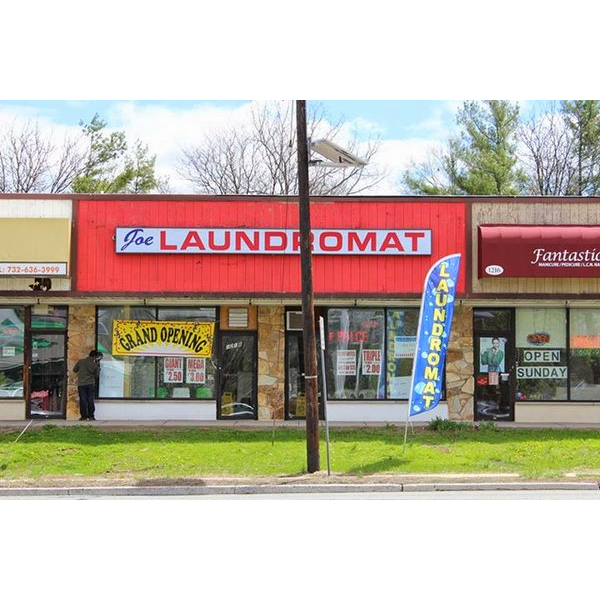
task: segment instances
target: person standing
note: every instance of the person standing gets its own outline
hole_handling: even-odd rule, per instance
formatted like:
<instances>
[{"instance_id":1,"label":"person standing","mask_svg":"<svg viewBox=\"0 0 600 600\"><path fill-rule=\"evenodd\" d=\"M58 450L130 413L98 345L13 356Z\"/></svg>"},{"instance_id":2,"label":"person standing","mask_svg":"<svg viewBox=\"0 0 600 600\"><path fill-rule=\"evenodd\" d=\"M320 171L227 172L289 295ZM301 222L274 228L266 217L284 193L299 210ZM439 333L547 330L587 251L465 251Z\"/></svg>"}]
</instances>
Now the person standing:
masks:
<instances>
[{"instance_id":1,"label":"person standing","mask_svg":"<svg viewBox=\"0 0 600 600\"><path fill-rule=\"evenodd\" d=\"M92 350L87 357L80 359L75 365L73 370L77 375L78 379L78 383L80 414L80 420L95 420L95 397L97 381L100 373L100 362L103 357L102 353L96 350Z\"/></svg>"}]
</instances>

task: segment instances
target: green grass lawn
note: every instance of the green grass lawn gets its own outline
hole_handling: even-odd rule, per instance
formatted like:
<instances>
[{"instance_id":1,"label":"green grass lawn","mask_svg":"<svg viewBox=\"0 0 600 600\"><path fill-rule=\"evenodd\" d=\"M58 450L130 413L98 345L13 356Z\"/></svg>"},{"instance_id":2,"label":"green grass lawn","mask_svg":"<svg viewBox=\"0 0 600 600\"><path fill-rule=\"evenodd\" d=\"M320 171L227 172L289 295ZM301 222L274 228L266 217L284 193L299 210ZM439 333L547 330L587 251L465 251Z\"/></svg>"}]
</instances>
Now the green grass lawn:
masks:
<instances>
[{"instance_id":1,"label":"green grass lawn","mask_svg":"<svg viewBox=\"0 0 600 600\"><path fill-rule=\"evenodd\" d=\"M0 433L0 480L34 479L39 480L66 477L132 478L137 479L225 476L273 476L302 474L306 469L306 451L305 432L301 429L249 430L183 428L116 431L85 426L65 427L46 425L39 429L29 430L15 443L18 433ZM350 475L419 473L432 474L455 473L486 473L517 474L526 478L557 478L573 472L600 476L600 432L591 430L464 429L455 431L416 430L409 433L406 452L403 456L403 427L388 426L384 428L331 429L331 468L333 473ZM326 470L326 448L322 430L321 469Z\"/></svg>"}]
</instances>

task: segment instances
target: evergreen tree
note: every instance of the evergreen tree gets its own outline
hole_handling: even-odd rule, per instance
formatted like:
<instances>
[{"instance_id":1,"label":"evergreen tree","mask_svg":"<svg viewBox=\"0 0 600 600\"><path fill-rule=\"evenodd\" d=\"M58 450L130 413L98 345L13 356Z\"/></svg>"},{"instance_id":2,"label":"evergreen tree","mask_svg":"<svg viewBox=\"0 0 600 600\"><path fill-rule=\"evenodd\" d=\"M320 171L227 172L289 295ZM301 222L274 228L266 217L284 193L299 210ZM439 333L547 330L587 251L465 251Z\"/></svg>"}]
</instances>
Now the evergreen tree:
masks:
<instances>
[{"instance_id":1,"label":"evergreen tree","mask_svg":"<svg viewBox=\"0 0 600 600\"><path fill-rule=\"evenodd\" d=\"M405 174L404 182L411 192L420 194L477 195L517 195L522 188L525 178L517 166L516 144L515 137L519 122L519 106L506 101L487 100L481 103L472 101L464 103L457 116L457 121L461 129L459 136L450 139L446 150L438 156L437 164L433 168L420 165Z\"/></svg>"},{"instance_id":2,"label":"evergreen tree","mask_svg":"<svg viewBox=\"0 0 600 600\"><path fill-rule=\"evenodd\" d=\"M72 191L76 193L131 193L138 194L147 193L164 184L156 179L154 171L156 157L148 156L148 147L137 141L132 154L127 154L127 143L125 133L121 132L105 133L106 123L96 114L88 124L80 123L83 128L83 132L89 143L86 160L83 168L71 185Z\"/></svg>"}]
</instances>

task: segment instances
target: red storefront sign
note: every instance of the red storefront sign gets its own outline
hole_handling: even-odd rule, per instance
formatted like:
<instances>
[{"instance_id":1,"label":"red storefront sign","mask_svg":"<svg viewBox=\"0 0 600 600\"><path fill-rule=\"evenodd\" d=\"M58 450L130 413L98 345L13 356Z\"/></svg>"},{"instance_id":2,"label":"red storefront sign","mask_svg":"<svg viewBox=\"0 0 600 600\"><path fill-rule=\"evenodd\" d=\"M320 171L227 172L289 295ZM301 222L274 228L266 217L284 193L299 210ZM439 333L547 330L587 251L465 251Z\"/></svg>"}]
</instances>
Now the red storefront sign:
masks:
<instances>
[{"instance_id":1,"label":"red storefront sign","mask_svg":"<svg viewBox=\"0 0 600 600\"><path fill-rule=\"evenodd\" d=\"M294 250L294 235L298 228L298 205L295 199L268 197L148 197L140 196L133 198L86 198L77 201L77 291L104 293L232 294L247 297L301 294L300 256ZM313 256L313 285L316 294L379 295L420 294L424 277L435 260L450 253L465 252L466 236L466 211L465 202L367 198L354 199L323 198L311 200L311 223L316 248L324 251ZM143 228L145 236L132 235L132 246L149 248L157 230L159 249L163 230L163 250L158 252L118 252L116 231L121 228L128 231ZM220 245L234 252L203 252L201 229L207 230L206 244ZM292 252L261 253L261 243L273 246L291 243ZM464 293L466 280L463 267L456 293ZM225 236L219 241L216 231L229 231L229 241ZM237 245L250 252L235 251ZM267 240L266 231L273 234Z\"/></svg>"},{"instance_id":2,"label":"red storefront sign","mask_svg":"<svg viewBox=\"0 0 600 600\"><path fill-rule=\"evenodd\" d=\"M553 278L576 277L600 277L600 226L573 225L557 226L523 225L516 226L498 225L480 225L478 234L479 244L479 277L540 277Z\"/></svg>"}]
</instances>

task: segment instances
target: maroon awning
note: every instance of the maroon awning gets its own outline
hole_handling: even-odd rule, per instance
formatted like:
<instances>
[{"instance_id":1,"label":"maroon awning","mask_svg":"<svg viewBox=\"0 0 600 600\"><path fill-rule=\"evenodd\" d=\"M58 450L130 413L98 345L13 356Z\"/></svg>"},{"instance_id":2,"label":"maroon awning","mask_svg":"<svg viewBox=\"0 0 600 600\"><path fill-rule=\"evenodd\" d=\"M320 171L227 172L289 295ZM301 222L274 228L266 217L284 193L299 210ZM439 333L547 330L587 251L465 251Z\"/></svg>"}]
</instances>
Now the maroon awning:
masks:
<instances>
[{"instance_id":1,"label":"maroon awning","mask_svg":"<svg viewBox=\"0 0 600 600\"><path fill-rule=\"evenodd\" d=\"M507 225L480 225L478 233L478 273L481 277L600 277L600 226L588 225L566 225L556 226L524 225L513 226Z\"/></svg>"}]
</instances>

